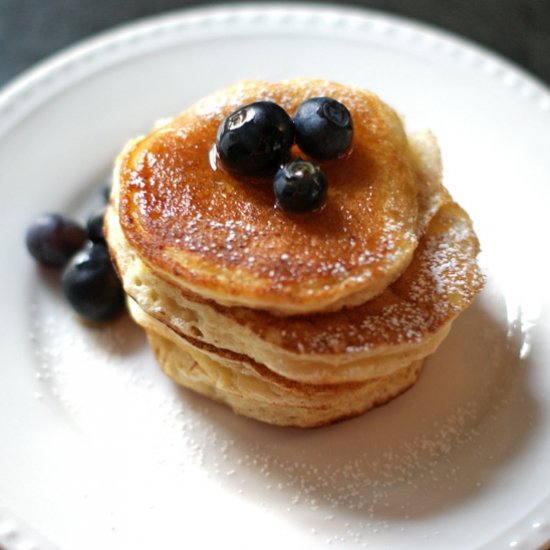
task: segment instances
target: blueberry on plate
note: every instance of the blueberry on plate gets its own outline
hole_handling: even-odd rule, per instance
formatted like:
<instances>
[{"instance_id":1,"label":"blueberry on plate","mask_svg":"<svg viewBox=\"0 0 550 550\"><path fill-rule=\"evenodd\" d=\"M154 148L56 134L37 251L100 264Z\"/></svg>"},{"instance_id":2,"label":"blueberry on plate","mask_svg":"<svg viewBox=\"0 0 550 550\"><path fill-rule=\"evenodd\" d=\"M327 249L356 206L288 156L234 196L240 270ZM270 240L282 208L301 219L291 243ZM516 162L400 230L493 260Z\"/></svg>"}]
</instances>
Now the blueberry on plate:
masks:
<instances>
[{"instance_id":1,"label":"blueberry on plate","mask_svg":"<svg viewBox=\"0 0 550 550\"><path fill-rule=\"evenodd\" d=\"M294 130L292 120L283 108L271 101L258 101L242 107L237 110L224 119L218 130L216 144L218 155L223 165L228 171L236 174L247 175L261 174L274 170L288 158L289 152L294 140Z\"/></svg>"},{"instance_id":2,"label":"blueberry on plate","mask_svg":"<svg viewBox=\"0 0 550 550\"><path fill-rule=\"evenodd\" d=\"M277 172L273 181L273 188L277 203L284 209L296 211L305 211L312 210L320 206L326 196L327 188L327 180L325 175L319 167L307 161L300 159L296 159L281 167Z\"/></svg>"},{"instance_id":3,"label":"blueberry on plate","mask_svg":"<svg viewBox=\"0 0 550 550\"><path fill-rule=\"evenodd\" d=\"M43 214L29 227L26 233L26 245L29 252L37 261L46 266L58 268L65 266L70 259L85 243L87 236L85 229L78 224L58 214Z\"/></svg>"},{"instance_id":4,"label":"blueberry on plate","mask_svg":"<svg viewBox=\"0 0 550 550\"><path fill-rule=\"evenodd\" d=\"M294 116L294 122L297 146L307 155L318 159L330 159L339 157L347 151L351 145L353 134L353 125L350 112L343 104L336 100L328 97L316 97L304 101L298 108Z\"/></svg>"},{"instance_id":5,"label":"blueberry on plate","mask_svg":"<svg viewBox=\"0 0 550 550\"><path fill-rule=\"evenodd\" d=\"M89 239L95 242L104 242L105 238L103 228L104 219L106 210L106 206L101 206L88 218L86 226L87 231Z\"/></svg>"},{"instance_id":6,"label":"blueberry on plate","mask_svg":"<svg viewBox=\"0 0 550 550\"><path fill-rule=\"evenodd\" d=\"M74 256L65 269L62 276L62 283L64 294L75 311L84 318L94 321L102 321L113 317L123 309L124 303L124 292L111 261L108 250L104 244L98 243L89 243L84 249Z\"/></svg>"},{"instance_id":7,"label":"blueberry on plate","mask_svg":"<svg viewBox=\"0 0 550 550\"><path fill-rule=\"evenodd\" d=\"M101 191L102 197L105 203L109 202L113 184L112 181L112 176L108 176L103 183Z\"/></svg>"}]
</instances>

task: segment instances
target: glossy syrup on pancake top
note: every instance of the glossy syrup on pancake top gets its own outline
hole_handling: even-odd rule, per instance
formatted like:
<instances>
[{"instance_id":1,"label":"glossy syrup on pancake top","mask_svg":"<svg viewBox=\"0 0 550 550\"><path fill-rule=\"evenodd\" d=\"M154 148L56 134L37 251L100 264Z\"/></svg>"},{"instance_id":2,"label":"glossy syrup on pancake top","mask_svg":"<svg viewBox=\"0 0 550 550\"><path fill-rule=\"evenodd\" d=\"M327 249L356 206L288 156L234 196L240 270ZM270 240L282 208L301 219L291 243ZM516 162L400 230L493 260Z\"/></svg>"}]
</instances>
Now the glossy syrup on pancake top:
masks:
<instances>
[{"instance_id":1,"label":"glossy syrup on pancake top","mask_svg":"<svg viewBox=\"0 0 550 550\"><path fill-rule=\"evenodd\" d=\"M174 284L225 305L240 305L286 314L329 310L362 302L378 294L401 274L410 262L418 241L418 177L410 157L408 145L400 120L390 108L369 92L323 81L298 80L275 84L256 81L247 81L207 98L136 143L120 158L119 179L119 207L120 223L128 241L150 268ZM211 159L217 130L223 118L242 105L259 100L274 100L292 115L303 100L320 95L330 96L344 103L352 114L355 130L351 151L346 157L321 164L329 182L328 198L322 208L307 213L290 213L276 206L270 180L230 175Z\"/></svg>"}]
</instances>

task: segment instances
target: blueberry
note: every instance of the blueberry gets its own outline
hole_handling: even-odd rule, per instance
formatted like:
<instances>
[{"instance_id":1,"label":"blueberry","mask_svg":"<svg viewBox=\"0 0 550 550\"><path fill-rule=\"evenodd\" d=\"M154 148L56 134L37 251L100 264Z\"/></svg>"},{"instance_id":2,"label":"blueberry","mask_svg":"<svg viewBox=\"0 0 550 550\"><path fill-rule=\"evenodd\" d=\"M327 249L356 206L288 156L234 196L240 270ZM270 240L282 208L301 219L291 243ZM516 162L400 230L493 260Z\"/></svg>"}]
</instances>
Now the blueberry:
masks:
<instances>
[{"instance_id":1,"label":"blueberry","mask_svg":"<svg viewBox=\"0 0 550 550\"><path fill-rule=\"evenodd\" d=\"M88 218L86 227L89 239L95 242L104 242L105 238L103 228L104 219L106 210L105 206L100 207Z\"/></svg>"},{"instance_id":2,"label":"blueberry","mask_svg":"<svg viewBox=\"0 0 550 550\"><path fill-rule=\"evenodd\" d=\"M26 233L26 245L31 255L39 262L44 265L57 268L65 266L70 259L83 245L87 238L87 233L80 225L58 214L45 214L36 220L28 229Z\"/></svg>"},{"instance_id":3,"label":"blueberry","mask_svg":"<svg viewBox=\"0 0 550 550\"><path fill-rule=\"evenodd\" d=\"M353 133L353 125L351 115L347 108L337 100L326 97L316 97L304 101L298 108L294 117L294 121L296 136L296 143L305 154L314 158L323 159L337 158L347 151L351 144Z\"/></svg>"},{"instance_id":4,"label":"blueberry","mask_svg":"<svg viewBox=\"0 0 550 550\"><path fill-rule=\"evenodd\" d=\"M307 161L300 159L296 159L280 168L275 175L273 182L273 189L278 204L283 208L296 211L303 211L312 210L319 206L325 198L327 189L327 180L325 175L319 167Z\"/></svg>"},{"instance_id":5,"label":"blueberry","mask_svg":"<svg viewBox=\"0 0 550 550\"><path fill-rule=\"evenodd\" d=\"M101 193L102 193L102 197L105 203L109 203L112 187L112 178L110 175L103 183Z\"/></svg>"},{"instance_id":6,"label":"blueberry","mask_svg":"<svg viewBox=\"0 0 550 550\"><path fill-rule=\"evenodd\" d=\"M267 101L259 101L242 107L225 118L218 130L216 144L219 157L224 167L229 171L240 175L261 174L274 170L287 159L294 140L294 130L292 120L283 108L273 102Z\"/></svg>"},{"instance_id":7,"label":"blueberry","mask_svg":"<svg viewBox=\"0 0 550 550\"><path fill-rule=\"evenodd\" d=\"M107 320L121 311L124 305L124 292L111 261L108 250L104 244L98 243L89 243L84 249L74 256L63 272L62 279L63 290L67 299L77 313L88 320L97 321Z\"/></svg>"}]
</instances>

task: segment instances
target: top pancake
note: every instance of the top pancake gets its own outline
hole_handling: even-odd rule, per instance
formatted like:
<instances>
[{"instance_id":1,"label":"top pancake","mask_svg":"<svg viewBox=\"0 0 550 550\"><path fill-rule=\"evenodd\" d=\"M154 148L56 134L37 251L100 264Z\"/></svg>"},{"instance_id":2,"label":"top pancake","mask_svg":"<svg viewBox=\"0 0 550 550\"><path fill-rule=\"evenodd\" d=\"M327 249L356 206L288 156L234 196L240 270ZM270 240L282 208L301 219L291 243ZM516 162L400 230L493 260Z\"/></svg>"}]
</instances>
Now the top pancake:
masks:
<instances>
[{"instance_id":1,"label":"top pancake","mask_svg":"<svg viewBox=\"0 0 550 550\"><path fill-rule=\"evenodd\" d=\"M130 146L119 158L116 175L120 224L127 240L146 264L160 276L183 289L225 305L237 305L266 310L276 314L302 314L359 304L379 294L404 271L410 262L427 219L419 207L430 202L418 195L427 187L411 153L401 122L393 110L370 92L320 80L298 80L279 83L247 81L206 98L173 120ZM216 164L214 147L217 129L223 119L239 107L258 100L276 101L292 116L301 102L314 96L330 96L344 103L351 112L354 125L354 136L351 151L345 158L321 164L329 183L327 201L321 209L305 213L291 213L276 207L270 180L235 177ZM304 156L294 147L292 156Z\"/></svg>"}]
</instances>

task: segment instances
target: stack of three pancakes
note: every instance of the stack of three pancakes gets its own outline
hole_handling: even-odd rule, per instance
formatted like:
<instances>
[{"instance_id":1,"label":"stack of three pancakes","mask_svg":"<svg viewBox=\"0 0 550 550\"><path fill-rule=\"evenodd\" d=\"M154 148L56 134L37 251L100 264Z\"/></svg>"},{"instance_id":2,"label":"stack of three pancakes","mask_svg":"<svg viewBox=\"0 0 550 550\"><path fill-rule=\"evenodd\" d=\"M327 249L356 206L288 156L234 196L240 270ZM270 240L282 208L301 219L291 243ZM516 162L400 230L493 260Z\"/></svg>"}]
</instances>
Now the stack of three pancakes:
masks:
<instances>
[{"instance_id":1,"label":"stack of three pancakes","mask_svg":"<svg viewBox=\"0 0 550 550\"><path fill-rule=\"evenodd\" d=\"M454 202L441 183L441 160L436 140L428 131L406 136L400 118L375 95L367 91L318 80L296 80L276 84L249 80L205 99L145 137L131 142L118 158L105 229L111 253L124 284L132 317L144 328L162 370L180 384L230 405L238 413L274 424L310 427L357 415L400 394L418 380L424 357L434 352L448 332L454 318L469 305L483 284L476 260L479 246L468 215ZM320 96L334 97L347 106L353 117L355 134L348 156L322 165L330 184L326 204L313 212L293 213L277 208L269 181L232 176L216 163L214 146L217 129L224 117L243 105L260 100L274 100L292 114L303 100Z\"/></svg>"}]
</instances>

